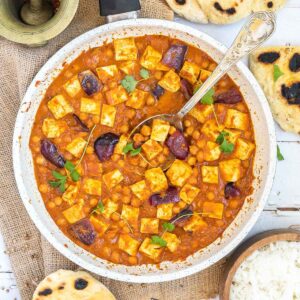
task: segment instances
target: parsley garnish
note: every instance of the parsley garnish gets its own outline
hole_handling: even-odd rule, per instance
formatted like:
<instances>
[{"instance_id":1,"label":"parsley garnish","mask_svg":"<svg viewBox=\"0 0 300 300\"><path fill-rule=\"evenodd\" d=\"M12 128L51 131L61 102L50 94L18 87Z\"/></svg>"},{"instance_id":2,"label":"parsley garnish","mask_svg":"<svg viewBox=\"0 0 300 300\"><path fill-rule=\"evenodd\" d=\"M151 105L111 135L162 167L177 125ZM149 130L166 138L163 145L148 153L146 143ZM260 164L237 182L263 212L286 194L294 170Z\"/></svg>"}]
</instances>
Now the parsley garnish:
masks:
<instances>
[{"instance_id":1,"label":"parsley garnish","mask_svg":"<svg viewBox=\"0 0 300 300\"><path fill-rule=\"evenodd\" d=\"M162 247L166 247L167 246L167 242L164 239L157 235L153 235L151 238L151 243L154 244L158 245Z\"/></svg>"},{"instance_id":2,"label":"parsley garnish","mask_svg":"<svg viewBox=\"0 0 300 300\"><path fill-rule=\"evenodd\" d=\"M149 71L143 68L140 70L140 76L144 79L148 79L150 76Z\"/></svg>"},{"instance_id":3,"label":"parsley garnish","mask_svg":"<svg viewBox=\"0 0 300 300\"><path fill-rule=\"evenodd\" d=\"M215 92L214 88L211 88L203 97L200 102L203 104L210 105L214 103L214 101L213 97Z\"/></svg>"},{"instance_id":4,"label":"parsley garnish","mask_svg":"<svg viewBox=\"0 0 300 300\"><path fill-rule=\"evenodd\" d=\"M284 156L282 154L278 145L277 146L277 157L278 161L280 161L284 160Z\"/></svg>"},{"instance_id":5,"label":"parsley garnish","mask_svg":"<svg viewBox=\"0 0 300 300\"><path fill-rule=\"evenodd\" d=\"M96 207L93 209L91 213L94 214L92 213L96 213L98 214L103 213L105 208L104 209L104 205L102 201L103 200L99 200L99 201Z\"/></svg>"},{"instance_id":6,"label":"parsley garnish","mask_svg":"<svg viewBox=\"0 0 300 300\"><path fill-rule=\"evenodd\" d=\"M138 82L139 81L136 81L134 77L130 75L126 75L122 81L121 80L121 85L125 88L128 93L133 92L135 89Z\"/></svg>"},{"instance_id":7,"label":"parsley garnish","mask_svg":"<svg viewBox=\"0 0 300 300\"><path fill-rule=\"evenodd\" d=\"M66 161L65 166L64 164L65 169L69 171L70 172L70 176L73 181L75 182L79 181L80 177L80 175L78 171L76 170L75 166L72 162L68 161Z\"/></svg>"},{"instance_id":8,"label":"parsley garnish","mask_svg":"<svg viewBox=\"0 0 300 300\"><path fill-rule=\"evenodd\" d=\"M277 64L274 64L273 69L274 67L273 72L274 81L275 83L278 79L280 77L285 74L282 72Z\"/></svg>"},{"instance_id":9,"label":"parsley garnish","mask_svg":"<svg viewBox=\"0 0 300 300\"><path fill-rule=\"evenodd\" d=\"M133 147L133 143L128 143L123 149L123 153L126 154L127 154L129 151L131 156L135 156L139 154L141 151L141 147L135 148Z\"/></svg>"},{"instance_id":10,"label":"parsley garnish","mask_svg":"<svg viewBox=\"0 0 300 300\"><path fill-rule=\"evenodd\" d=\"M231 143L226 140L226 136L230 135L229 134L228 132L222 131L217 138L216 141L220 146L220 150L225 153L231 153L234 149L234 144Z\"/></svg>"},{"instance_id":11,"label":"parsley garnish","mask_svg":"<svg viewBox=\"0 0 300 300\"><path fill-rule=\"evenodd\" d=\"M63 175L60 173L54 170L52 172L53 177L58 180L54 181L48 181L48 182L51 187L59 188L59 190L63 193L66 189L67 176Z\"/></svg>"},{"instance_id":12,"label":"parsley garnish","mask_svg":"<svg viewBox=\"0 0 300 300\"><path fill-rule=\"evenodd\" d=\"M162 226L163 226L164 230L167 231L171 232L175 229L175 225L173 223L165 222L164 222Z\"/></svg>"}]
</instances>

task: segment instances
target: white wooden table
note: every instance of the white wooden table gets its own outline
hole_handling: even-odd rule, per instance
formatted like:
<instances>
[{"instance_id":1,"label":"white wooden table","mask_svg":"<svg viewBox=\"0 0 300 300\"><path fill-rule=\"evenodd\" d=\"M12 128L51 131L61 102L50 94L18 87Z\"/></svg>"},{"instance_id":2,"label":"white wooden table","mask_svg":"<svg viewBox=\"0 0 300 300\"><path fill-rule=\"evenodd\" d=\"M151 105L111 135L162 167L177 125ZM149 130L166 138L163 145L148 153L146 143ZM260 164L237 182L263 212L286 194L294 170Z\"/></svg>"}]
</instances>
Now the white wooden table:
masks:
<instances>
[{"instance_id":1,"label":"white wooden table","mask_svg":"<svg viewBox=\"0 0 300 300\"><path fill-rule=\"evenodd\" d=\"M286 228L291 227L300 229L300 184L299 180L300 172L300 136L283 132L276 124L277 141L284 156L285 160L278 163L275 180L272 191L264 211L260 217L257 223L249 235L250 236L262 231L277 228ZM288 0L287 6L278 13L277 25L277 31L267 43L271 45L280 45L285 44L300 45L300 36L299 32L300 26L300 0ZM8 300L21 299L16 286L14 276L12 272L8 257L5 253L5 249L2 238L0 233L0 300ZM235 24L223 26L194 24L176 17L176 22L187 24L208 34L228 46L230 45L243 23L243 21ZM280 208L286 208L282 212Z\"/></svg>"}]
</instances>

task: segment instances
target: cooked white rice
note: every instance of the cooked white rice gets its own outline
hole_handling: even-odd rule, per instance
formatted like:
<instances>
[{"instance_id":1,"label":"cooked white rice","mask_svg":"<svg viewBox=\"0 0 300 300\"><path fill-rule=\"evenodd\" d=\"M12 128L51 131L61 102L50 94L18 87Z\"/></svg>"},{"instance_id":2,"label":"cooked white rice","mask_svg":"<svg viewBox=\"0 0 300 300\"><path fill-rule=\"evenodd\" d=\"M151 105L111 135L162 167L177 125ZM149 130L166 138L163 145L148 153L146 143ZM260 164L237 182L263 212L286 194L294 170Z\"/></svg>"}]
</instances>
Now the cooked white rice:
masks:
<instances>
[{"instance_id":1,"label":"cooked white rice","mask_svg":"<svg viewBox=\"0 0 300 300\"><path fill-rule=\"evenodd\" d=\"M294 242L280 241L271 244L256 251L245 260L238 269L233 279L230 291L230 300L300 300L300 242Z\"/></svg>"}]
</instances>

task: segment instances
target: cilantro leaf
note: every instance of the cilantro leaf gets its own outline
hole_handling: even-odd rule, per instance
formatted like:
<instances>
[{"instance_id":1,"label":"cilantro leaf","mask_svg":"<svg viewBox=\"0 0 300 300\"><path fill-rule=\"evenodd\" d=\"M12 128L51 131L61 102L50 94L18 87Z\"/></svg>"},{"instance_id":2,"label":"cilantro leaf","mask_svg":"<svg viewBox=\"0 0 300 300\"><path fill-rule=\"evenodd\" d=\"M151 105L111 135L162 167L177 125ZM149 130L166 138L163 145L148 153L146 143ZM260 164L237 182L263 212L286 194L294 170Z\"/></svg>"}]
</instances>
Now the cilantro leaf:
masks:
<instances>
[{"instance_id":1,"label":"cilantro leaf","mask_svg":"<svg viewBox=\"0 0 300 300\"><path fill-rule=\"evenodd\" d=\"M164 239L157 235L153 235L151 238L151 243L154 244L158 245L162 247L166 247L167 246L167 242Z\"/></svg>"},{"instance_id":2,"label":"cilantro leaf","mask_svg":"<svg viewBox=\"0 0 300 300\"><path fill-rule=\"evenodd\" d=\"M144 79L148 79L150 76L149 71L143 68L140 70L140 76Z\"/></svg>"},{"instance_id":3,"label":"cilantro leaf","mask_svg":"<svg viewBox=\"0 0 300 300\"><path fill-rule=\"evenodd\" d=\"M95 213L100 214L98 213L103 213L105 208L104 209L104 205L102 201L103 200L99 200L99 201L96 207L93 209L92 214Z\"/></svg>"},{"instance_id":4,"label":"cilantro leaf","mask_svg":"<svg viewBox=\"0 0 300 300\"><path fill-rule=\"evenodd\" d=\"M129 93L135 90L136 86L138 82L139 81L136 81L134 77L130 75L126 75L122 81L121 80L121 84L127 91Z\"/></svg>"},{"instance_id":5,"label":"cilantro leaf","mask_svg":"<svg viewBox=\"0 0 300 300\"><path fill-rule=\"evenodd\" d=\"M163 226L164 230L171 232L175 229L175 225L173 223L165 222L164 222L162 226Z\"/></svg>"},{"instance_id":6,"label":"cilantro leaf","mask_svg":"<svg viewBox=\"0 0 300 300\"><path fill-rule=\"evenodd\" d=\"M216 140L216 144L217 142L220 146L222 144L225 138L225 136L228 136L229 134L228 132L222 131L219 135Z\"/></svg>"},{"instance_id":7,"label":"cilantro leaf","mask_svg":"<svg viewBox=\"0 0 300 300\"><path fill-rule=\"evenodd\" d=\"M277 146L277 157L278 161L280 161L284 160L284 156L282 154L278 145Z\"/></svg>"},{"instance_id":8,"label":"cilantro leaf","mask_svg":"<svg viewBox=\"0 0 300 300\"><path fill-rule=\"evenodd\" d=\"M193 90L193 94L195 94L200 88L202 84L201 82L198 82L196 86L195 86Z\"/></svg>"},{"instance_id":9,"label":"cilantro leaf","mask_svg":"<svg viewBox=\"0 0 300 300\"><path fill-rule=\"evenodd\" d=\"M202 104L210 105L214 103L214 101L213 96L215 92L214 88L211 88L203 97L200 101Z\"/></svg>"},{"instance_id":10,"label":"cilantro leaf","mask_svg":"<svg viewBox=\"0 0 300 300\"><path fill-rule=\"evenodd\" d=\"M80 177L80 175L78 171L76 170L75 166L72 162L68 161L66 161L65 166L64 164L65 169L69 171L70 173L71 179L75 182L79 181Z\"/></svg>"},{"instance_id":11,"label":"cilantro leaf","mask_svg":"<svg viewBox=\"0 0 300 300\"><path fill-rule=\"evenodd\" d=\"M220 150L225 153L232 153L234 149L234 144L233 144L229 142L225 139L224 140L220 146Z\"/></svg>"},{"instance_id":12,"label":"cilantro leaf","mask_svg":"<svg viewBox=\"0 0 300 300\"><path fill-rule=\"evenodd\" d=\"M127 153L134 150L133 143L129 143L122 149L124 150L122 150L124 154L128 154Z\"/></svg>"},{"instance_id":13,"label":"cilantro leaf","mask_svg":"<svg viewBox=\"0 0 300 300\"><path fill-rule=\"evenodd\" d=\"M130 152L130 156L134 156L138 155L141 151L141 147L139 147L135 149Z\"/></svg>"},{"instance_id":14,"label":"cilantro leaf","mask_svg":"<svg viewBox=\"0 0 300 300\"><path fill-rule=\"evenodd\" d=\"M65 178L66 178L66 176L54 170L52 172L53 177L59 180L61 180Z\"/></svg>"},{"instance_id":15,"label":"cilantro leaf","mask_svg":"<svg viewBox=\"0 0 300 300\"><path fill-rule=\"evenodd\" d=\"M80 180L80 176L79 172L75 169L73 169L75 170L70 173L71 179L75 182L79 181Z\"/></svg>"},{"instance_id":16,"label":"cilantro leaf","mask_svg":"<svg viewBox=\"0 0 300 300\"><path fill-rule=\"evenodd\" d=\"M67 176L64 175L54 170L52 172L53 177L58 180L55 181L49 180L48 183L51 187L58 188L62 192L64 192L66 189Z\"/></svg>"},{"instance_id":17,"label":"cilantro leaf","mask_svg":"<svg viewBox=\"0 0 300 300\"><path fill-rule=\"evenodd\" d=\"M65 166L64 164L65 169L69 171L70 172L72 172L75 168L74 164L72 162L68 161L66 161Z\"/></svg>"},{"instance_id":18,"label":"cilantro leaf","mask_svg":"<svg viewBox=\"0 0 300 300\"><path fill-rule=\"evenodd\" d=\"M285 74L282 72L277 64L274 64L273 69L274 67L273 72L274 82L276 82L279 78L280 77Z\"/></svg>"},{"instance_id":19,"label":"cilantro leaf","mask_svg":"<svg viewBox=\"0 0 300 300\"><path fill-rule=\"evenodd\" d=\"M60 186L61 182L60 184L60 181L53 181L49 180L48 182L51 187L55 187L55 188Z\"/></svg>"}]
</instances>

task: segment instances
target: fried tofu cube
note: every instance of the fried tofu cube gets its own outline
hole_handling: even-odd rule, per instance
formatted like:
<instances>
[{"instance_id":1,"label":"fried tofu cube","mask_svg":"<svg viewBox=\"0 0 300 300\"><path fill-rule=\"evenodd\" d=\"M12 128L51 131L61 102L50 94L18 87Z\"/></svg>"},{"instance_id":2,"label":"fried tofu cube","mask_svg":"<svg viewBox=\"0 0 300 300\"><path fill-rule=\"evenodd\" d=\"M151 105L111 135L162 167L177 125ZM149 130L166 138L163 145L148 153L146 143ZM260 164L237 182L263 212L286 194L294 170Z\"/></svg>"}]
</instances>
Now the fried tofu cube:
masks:
<instances>
[{"instance_id":1,"label":"fried tofu cube","mask_svg":"<svg viewBox=\"0 0 300 300\"><path fill-rule=\"evenodd\" d=\"M168 184L167 179L164 173L161 168L151 168L153 169L148 169L145 173L145 177L150 186L151 192L155 193L156 192L160 192L165 190L168 188Z\"/></svg>"},{"instance_id":2,"label":"fried tofu cube","mask_svg":"<svg viewBox=\"0 0 300 300\"><path fill-rule=\"evenodd\" d=\"M204 183L217 184L218 184L219 180L219 171L217 166L202 166L201 169L202 176L202 180Z\"/></svg>"},{"instance_id":3,"label":"fried tofu cube","mask_svg":"<svg viewBox=\"0 0 300 300\"><path fill-rule=\"evenodd\" d=\"M183 161L176 159L168 170L166 174L168 178L172 185L176 186L181 187L185 184L186 180L192 175L192 169L190 165Z\"/></svg>"},{"instance_id":4,"label":"fried tofu cube","mask_svg":"<svg viewBox=\"0 0 300 300\"><path fill-rule=\"evenodd\" d=\"M207 120L203 125L201 129L201 132L207 136L209 138L215 142L220 133L224 128L225 127L221 124L220 123L219 127L215 119L209 119L211 120Z\"/></svg>"},{"instance_id":5,"label":"fried tofu cube","mask_svg":"<svg viewBox=\"0 0 300 300\"><path fill-rule=\"evenodd\" d=\"M232 160L228 160L222 161L219 163L220 173L224 181L230 182L234 182L238 180L242 177L242 173L241 160L239 159L230 159Z\"/></svg>"},{"instance_id":6,"label":"fried tofu cube","mask_svg":"<svg viewBox=\"0 0 300 300\"><path fill-rule=\"evenodd\" d=\"M78 221L84 218L85 216L85 215L82 208L83 208L83 204L81 203L77 203L62 212L63 215L67 220L70 224L76 223Z\"/></svg>"},{"instance_id":7,"label":"fried tofu cube","mask_svg":"<svg viewBox=\"0 0 300 300\"><path fill-rule=\"evenodd\" d=\"M101 119L100 121L101 125L106 125L104 126L112 127L114 126L115 118L117 110L114 106L105 104L103 104L102 109L101 115Z\"/></svg>"},{"instance_id":8,"label":"fried tofu cube","mask_svg":"<svg viewBox=\"0 0 300 300\"><path fill-rule=\"evenodd\" d=\"M202 69L200 71L200 75L199 79L201 82L205 82L207 78L211 75L212 72Z\"/></svg>"},{"instance_id":9,"label":"fried tofu cube","mask_svg":"<svg viewBox=\"0 0 300 300\"><path fill-rule=\"evenodd\" d=\"M137 62L135 61L124 61L119 64L119 69L123 71L126 75L130 75L135 73L135 71L138 66Z\"/></svg>"},{"instance_id":10,"label":"fried tofu cube","mask_svg":"<svg viewBox=\"0 0 300 300\"><path fill-rule=\"evenodd\" d=\"M92 176L97 176L102 175L103 167L102 169L102 165L103 164L92 161L87 161L86 164L87 173Z\"/></svg>"},{"instance_id":11,"label":"fried tofu cube","mask_svg":"<svg viewBox=\"0 0 300 300\"><path fill-rule=\"evenodd\" d=\"M134 207L129 205L123 204L122 209L121 217L125 219L128 223L132 224L136 224L138 222L139 214L139 208Z\"/></svg>"},{"instance_id":12,"label":"fried tofu cube","mask_svg":"<svg viewBox=\"0 0 300 300\"><path fill-rule=\"evenodd\" d=\"M173 93L177 92L180 88L180 78L178 74L173 70L171 68L171 70L167 72L164 76L158 83L158 84L166 90Z\"/></svg>"},{"instance_id":13,"label":"fried tofu cube","mask_svg":"<svg viewBox=\"0 0 300 300\"><path fill-rule=\"evenodd\" d=\"M189 184L185 184L180 191L179 195L182 200L188 204L191 204L197 196L199 194L200 190L200 189L196 187Z\"/></svg>"},{"instance_id":14,"label":"fried tofu cube","mask_svg":"<svg viewBox=\"0 0 300 300\"><path fill-rule=\"evenodd\" d=\"M223 132L224 131L229 134L226 137L227 141L233 144L235 144L237 140L237 138L239 138L242 132L238 130L224 128Z\"/></svg>"},{"instance_id":15,"label":"fried tofu cube","mask_svg":"<svg viewBox=\"0 0 300 300\"><path fill-rule=\"evenodd\" d=\"M241 160L245 160L249 159L252 153L255 148L255 145L249 141L245 139L241 138L238 138L235 146L233 155Z\"/></svg>"},{"instance_id":16,"label":"fried tofu cube","mask_svg":"<svg viewBox=\"0 0 300 300\"><path fill-rule=\"evenodd\" d=\"M158 259L161 254L163 250L164 249L158 246L160 245L153 244L150 238L147 237L140 246L139 251L140 252L150 258L155 261L158 260Z\"/></svg>"},{"instance_id":17,"label":"fried tofu cube","mask_svg":"<svg viewBox=\"0 0 300 300\"><path fill-rule=\"evenodd\" d=\"M122 134L119 139L119 140L114 149L114 153L117 154L123 154L123 150L124 148L127 144L128 140L128 136L123 134Z\"/></svg>"},{"instance_id":18,"label":"fried tofu cube","mask_svg":"<svg viewBox=\"0 0 300 300\"><path fill-rule=\"evenodd\" d=\"M159 230L159 219L153 218L141 218L140 232L142 233L157 234Z\"/></svg>"},{"instance_id":19,"label":"fried tofu cube","mask_svg":"<svg viewBox=\"0 0 300 300\"><path fill-rule=\"evenodd\" d=\"M159 62L161 61L162 57L162 53L154 49L152 46L148 45L145 50L141 58L140 63L143 67L150 70L154 70Z\"/></svg>"},{"instance_id":20,"label":"fried tofu cube","mask_svg":"<svg viewBox=\"0 0 300 300\"><path fill-rule=\"evenodd\" d=\"M104 209L102 213L102 215L108 219L109 219L112 214L118 210L118 203L113 201L109 199L106 201L105 202Z\"/></svg>"},{"instance_id":21,"label":"fried tofu cube","mask_svg":"<svg viewBox=\"0 0 300 300\"><path fill-rule=\"evenodd\" d=\"M63 193L62 198L65 201L70 205L73 205L75 200L76 200L78 193L79 189L78 185L69 185L65 192Z\"/></svg>"},{"instance_id":22,"label":"fried tofu cube","mask_svg":"<svg viewBox=\"0 0 300 300\"><path fill-rule=\"evenodd\" d=\"M181 241L175 234L167 232L166 231L163 235L163 239L167 242L167 248L168 248L171 253L172 251L172 253L176 251L178 247L181 242Z\"/></svg>"},{"instance_id":23,"label":"fried tofu cube","mask_svg":"<svg viewBox=\"0 0 300 300\"><path fill-rule=\"evenodd\" d=\"M52 118L45 118L43 122L42 129L44 135L48 138L56 138L60 136L68 127L66 122L62 120L56 120Z\"/></svg>"},{"instance_id":24,"label":"fried tofu cube","mask_svg":"<svg viewBox=\"0 0 300 300\"><path fill-rule=\"evenodd\" d=\"M70 152L73 155L78 158L80 157L85 147L87 142L82 138L80 137L78 138L76 138L70 143L66 146L66 150Z\"/></svg>"},{"instance_id":25,"label":"fried tofu cube","mask_svg":"<svg viewBox=\"0 0 300 300\"><path fill-rule=\"evenodd\" d=\"M137 47L136 47L134 38L126 38L122 39L118 39L114 40L115 57L116 61L129 60L135 60L137 59L138 51Z\"/></svg>"},{"instance_id":26,"label":"fried tofu cube","mask_svg":"<svg viewBox=\"0 0 300 300\"><path fill-rule=\"evenodd\" d=\"M89 114L100 115L100 101L98 100L93 99L89 98L82 97L81 99L80 112Z\"/></svg>"},{"instance_id":27,"label":"fried tofu cube","mask_svg":"<svg viewBox=\"0 0 300 300\"><path fill-rule=\"evenodd\" d=\"M213 218L218 219L222 219L224 207L224 203L210 202L207 201L203 203L203 213L205 217Z\"/></svg>"},{"instance_id":28,"label":"fried tofu cube","mask_svg":"<svg viewBox=\"0 0 300 300\"><path fill-rule=\"evenodd\" d=\"M195 118L198 122L203 123L205 123L209 116L213 113L213 109L212 105L206 105L198 104L189 112L189 116L190 115Z\"/></svg>"},{"instance_id":29,"label":"fried tofu cube","mask_svg":"<svg viewBox=\"0 0 300 300\"><path fill-rule=\"evenodd\" d=\"M145 106L146 100L147 96L148 98L149 93L138 89L135 89L130 95L128 100L126 102L126 106L131 107L135 109L141 109Z\"/></svg>"},{"instance_id":30,"label":"fried tofu cube","mask_svg":"<svg viewBox=\"0 0 300 300\"><path fill-rule=\"evenodd\" d=\"M121 172L117 169L116 169L112 171L103 175L103 180L107 187L110 189L114 188L117 185L121 182L124 178Z\"/></svg>"},{"instance_id":31,"label":"fried tofu cube","mask_svg":"<svg viewBox=\"0 0 300 300\"><path fill-rule=\"evenodd\" d=\"M142 145L142 149L144 152L148 160L152 160L153 159L159 154L163 151L163 147L157 142L151 139L149 139Z\"/></svg>"},{"instance_id":32,"label":"fried tofu cube","mask_svg":"<svg viewBox=\"0 0 300 300\"><path fill-rule=\"evenodd\" d=\"M220 145L214 142L208 141L206 144L205 148L204 146L204 160L207 161L213 161L218 160L221 154Z\"/></svg>"},{"instance_id":33,"label":"fried tofu cube","mask_svg":"<svg viewBox=\"0 0 300 300\"><path fill-rule=\"evenodd\" d=\"M101 196L102 192L102 181L90 178L85 178L83 182L83 189L87 194Z\"/></svg>"},{"instance_id":34,"label":"fried tofu cube","mask_svg":"<svg viewBox=\"0 0 300 300\"><path fill-rule=\"evenodd\" d=\"M139 199L143 201L147 200L148 199L150 195L149 188L148 188L145 180L141 180L141 181L135 183L130 186L130 188L133 194Z\"/></svg>"},{"instance_id":35,"label":"fried tofu cube","mask_svg":"<svg viewBox=\"0 0 300 300\"><path fill-rule=\"evenodd\" d=\"M180 76L188 81L192 84L194 84L197 80L199 76L200 72L200 68L197 64L187 61L185 61L183 66L179 74Z\"/></svg>"},{"instance_id":36,"label":"fried tofu cube","mask_svg":"<svg viewBox=\"0 0 300 300\"><path fill-rule=\"evenodd\" d=\"M187 222L184 227L183 227L185 231L189 231L192 232L200 230L205 228L209 225L198 215L196 215L194 214Z\"/></svg>"},{"instance_id":37,"label":"fried tofu cube","mask_svg":"<svg viewBox=\"0 0 300 300\"><path fill-rule=\"evenodd\" d=\"M52 114L54 115L55 119L59 119L62 118L68 114L73 112L73 108L70 104L64 97L63 95L57 95L50 100L47 105Z\"/></svg>"},{"instance_id":38,"label":"fried tofu cube","mask_svg":"<svg viewBox=\"0 0 300 300\"><path fill-rule=\"evenodd\" d=\"M117 86L117 87L106 92L106 97L108 104L113 105L117 105L121 103L125 102L128 100L128 96L126 91L121 85Z\"/></svg>"},{"instance_id":39,"label":"fried tofu cube","mask_svg":"<svg viewBox=\"0 0 300 300\"><path fill-rule=\"evenodd\" d=\"M152 123L152 126L151 139L159 142L163 142L165 141L167 137L169 132L170 126L169 122L162 120L158 119L154 119Z\"/></svg>"},{"instance_id":40,"label":"fried tofu cube","mask_svg":"<svg viewBox=\"0 0 300 300\"><path fill-rule=\"evenodd\" d=\"M100 237L107 231L110 225L110 223L106 220L103 218L97 216L91 215L89 219L92 224Z\"/></svg>"},{"instance_id":41,"label":"fried tofu cube","mask_svg":"<svg viewBox=\"0 0 300 300\"><path fill-rule=\"evenodd\" d=\"M225 127L238 129L241 130L247 130L249 126L249 122L250 123L248 114L240 112L240 111L233 109L228 109L226 115L225 121L224 123Z\"/></svg>"},{"instance_id":42,"label":"fried tofu cube","mask_svg":"<svg viewBox=\"0 0 300 300\"><path fill-rule=\"evenodd\" d=\"M174 203L166 203L164 204L159 204L157 207L157 217L158 219L169 220L172 218L173 210Z\"/></svg>"},{"instance_id":43,"label":"fried tofu cube","mask_svg":"<svg viewBox=\"0 0 300 300\"><path fill-rule=\"evenodd\" d=\"M70 79L70 80L66 82L63 86L65 90L70 97L75 97L81 90L81 85L78 79L78 78L77 74Z\"/></svg>"},{"instance_id":44,"label":"fried tofu cube","mask_svg":"<svg viewBox=\"0 0 300 300\"><path fill-rule=\"evenodd\" d=\"M107 83L110 81L118 81L120 78L120 74L118 69L116 65L110 65L108 66L107 66L96 68L96 71L99 78L103 83Z\"/></svg>"},{"instance_id":45,"label":"fried tofu cube","mask_svg":"<svg viewBox=\"0 0 300 300\"><path fill-rule=\"evenodd\" d=\"M123 250L123 251L132 256L136 256L137 254L140 243L129 235L125 234L121 234L118 240L118 245L119 249Z\"/></svg>"}]
</instances>

